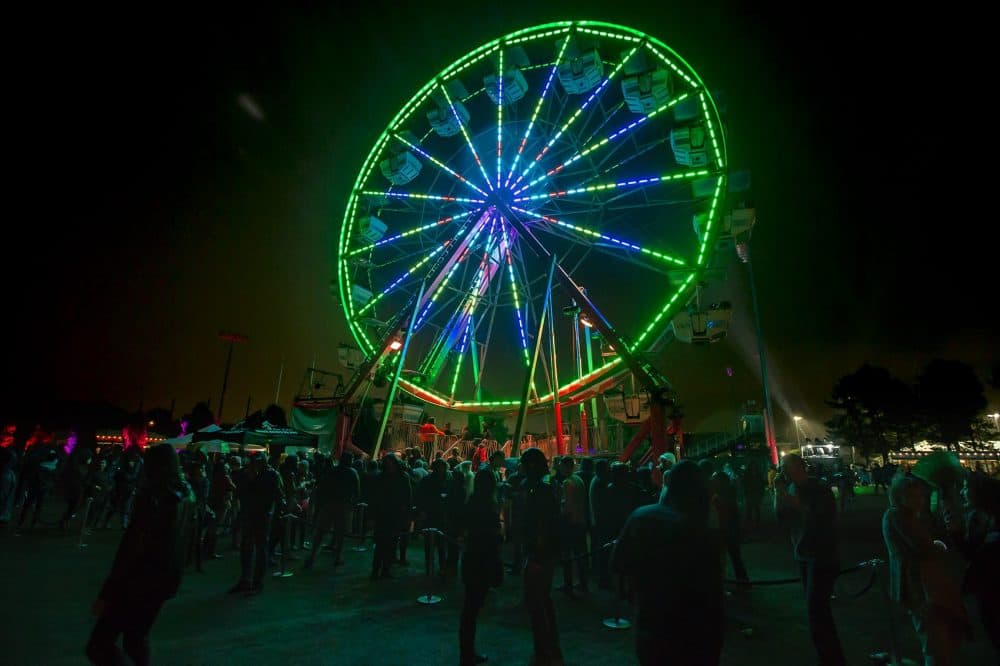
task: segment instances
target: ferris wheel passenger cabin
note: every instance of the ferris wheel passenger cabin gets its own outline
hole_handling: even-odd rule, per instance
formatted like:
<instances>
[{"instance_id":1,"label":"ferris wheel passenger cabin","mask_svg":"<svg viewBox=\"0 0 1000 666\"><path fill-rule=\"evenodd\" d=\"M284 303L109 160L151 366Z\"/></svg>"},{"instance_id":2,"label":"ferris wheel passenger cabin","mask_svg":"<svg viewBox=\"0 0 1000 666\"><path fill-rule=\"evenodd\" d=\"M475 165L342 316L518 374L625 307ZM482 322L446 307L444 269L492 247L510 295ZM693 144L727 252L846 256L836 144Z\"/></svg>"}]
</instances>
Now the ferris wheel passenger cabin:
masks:
<instances>
[{"instance_id":1,"label":"ferris wheel passenger cabin","mask_svg":"<svg viewBox=\"0 0 1000 666\"><path fill-rule=\"evenodd\" d=\"M567 94L582 94L590 91L600 83L603 76L603 62L597 49L593 48L560 64L557 70L557 74L560 82Z\"/></svg>"}]
</instances>

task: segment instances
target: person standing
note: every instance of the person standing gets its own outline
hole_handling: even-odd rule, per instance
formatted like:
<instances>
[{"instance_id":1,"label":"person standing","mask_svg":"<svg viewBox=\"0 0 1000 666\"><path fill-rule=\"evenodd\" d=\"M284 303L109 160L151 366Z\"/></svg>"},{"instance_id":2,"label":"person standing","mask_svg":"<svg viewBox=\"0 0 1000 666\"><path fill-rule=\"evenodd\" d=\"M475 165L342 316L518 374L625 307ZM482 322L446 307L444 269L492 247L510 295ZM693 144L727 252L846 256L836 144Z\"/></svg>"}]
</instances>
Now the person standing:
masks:
<instances>
[{"instance_id":1,"label":"person standing","mask_svg":"<svg viewBox=\"0 0 1000 666\"><path fill-rule=\"evenodd\" d=\"M611 568L614 572L631 578L637 606L635 624L635 646L638 662L643 666L666 664L682 664L686 666L714 666L719 664L724 635L723 584L720 562L721 548L719 537L708 525L710 493L706 477L694 462L682 461L671 469L669 485L656 504L641 506L629 516L612 553ZM658 575L664 562L669 562L676 575Z\"/></svg>"},{"instance_id":2,"label":"person standing","mask_svg":"<svg viewBox=\"0 0 1000 666\"><path fill-rule=\"evenodd\" d=\"M416 504L419 518L423 528L444 531L446 526L446 501L448 494L448 465L442 458L432 462L431 473L418 483L416 494ZM439 570L443 576L446 566L447 542L442 535L424 533L425 571L428 576L433 575L433 565L434 549L437 551Z\"/></svg>"},{"instance_id":3,"label":"person standing","mask_svg":"<svg viewBox=\"0 0 1000 666\"><path fill-rule=\"evenodd\" d=\"M241 577L237 584L230 589L230 593L259 594L262 590L262 583L268 560L268 535L274 510L282 498L280 480L276 471L268 465L263 453L252 457L237 488L240 505L239 523L240 543Z\"/></svg>"},{"instance_id":4,"label":"person standing","mask_svg":"<svg viewBox=\"0 0 1000 666\"><path fill-rule=\"evenodd\" d=\"M138 666L148 665L150 657L149 634L162 605L176 594L182 578L183 564L190 547L186 540L192 532L190 526L194 504L193 492L183 478L175 451L168 443L150 447L147 452L143 479L134 502L134 515L122 538L110 573L92 607L92 612L98 618L87 645L86 654L92 663L101 665L128 663L125 656ZM118 636L123 636L124 653L117 645Z\"/></svg>"},{"instance_id":5,"label":"person standing","mask_svg":"<svg viewBox=\"0 0 1000 666\"><path fill-rule=\"evenodd\" d=\"M559 641L558 628L551 593L555 565L559 555L558 531L560 506L556 489L544 480L548 464L542 451L532 447L524 451L521 456L521 464L525 478L522 486L524 494L524 507L522 519L518 521L526 562L523 574L525 604L530 615L534 647L534 663L539 666L548 665L554 666L564 664Z\"/></svg>"},{"instance_id":6,"label":"person standing","mask_svg":"<svg viewBox=\"0 0 1000 666\"><path fill-rule=\"evenodd\" d=\"M375 545L371 579L392 578L390 566L393 561L396 545L409 517L410 508L412 504L412 493L409 477L404 473L401 463L395 453L389 453L382 460L382 471L377 480L372 499L375 524Z\"/></svg>"},{"instance_id":7,"label":"person standing","mask_svg":"<svg viewBox=\"0 0 1000 666\"><path fill-rule=\"evenodd\" d=\"M846 662L830 605L834 582L839 571L838 545L836 523L836 503L830 487L808 474L805 462L798 454L788 454L782 460L782 473L775 481L775 513L780 524L789 529L795 558L798 563L805 592L810 636L823 666L843 666Z\"/></svg>"},{"instance_id":8,"label":"person standing","mask_svg":"<svg viewBox=\"0 0 1000 666\"><path fill-rule=\"evenodd\" d=\"M586 560L586 515L587 493L582 479L574 472L575 462L571 455L561 459L560 465L563 478L563 488L560 517L564 584L562 590L572 595L573 583L573 566L575 561L579 574L579 589L586 593L588 586L588 568Z\"/></svg>"},{"instance_id":9,"label":"person standing","mask_svg":"<svg viewBox=\"0 0 1000 666\"><path fill-rule=\"evenodd\" d=\"M603 546L618 534L609 525L607 504L608 490L610 479L610 465L607 459L596 460L594 477L591 481L588 495L590 512L592 519L592 549L594 553L594 572L598 579L598 586L604 589L610 589L611 583L609 568L610 550Z\"/></svg>"},{"instance_id":10,"label":"person standing","mask_svg":"<svg viewBox=\"0 0 1000 666\"><path fill-rule=\"evenodd\" d=\"M498 504L496 496L496 476L490 468L483 468L475 475L473 492L464 508L461 520L461 534L466 538L461 561L461 576L466 589L459 631L460 655L460 666L469 666L486 662L488 658L475 652L475 641L477 617L485 602L489 589L500 585L503 577L503 567L500 550L502 541Z\"/></svg>"},{"instance_id":11,"label":"person standing","mask_svg":"<svg viewBox=\"0 0 1000 666\"><path fill-rule=\"evenodd\" d=\"M735 577L742 588L746 589L749 585L747 572L741 555L741 520L736 491L729 475L723 472L714 472L711 477L709 486L713 494L712 501L715 506L722 538L729 556Z\"/></svg>"}]
</instances>

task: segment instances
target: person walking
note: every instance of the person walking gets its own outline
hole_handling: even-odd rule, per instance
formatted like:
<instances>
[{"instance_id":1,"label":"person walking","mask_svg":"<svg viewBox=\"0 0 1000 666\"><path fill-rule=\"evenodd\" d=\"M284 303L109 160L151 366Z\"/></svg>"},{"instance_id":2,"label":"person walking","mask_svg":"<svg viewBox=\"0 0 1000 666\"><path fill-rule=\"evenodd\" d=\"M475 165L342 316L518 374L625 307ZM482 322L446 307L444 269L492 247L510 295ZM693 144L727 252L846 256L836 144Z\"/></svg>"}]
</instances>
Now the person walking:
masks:
<instances>
[{"instance_id":1,"label":"person walking","mask_svg":"<svg viewBox=\"0 0 1000 666\"><path fill-rule=\"evenodd\" d=\"M164 602L176 595L182 578L184 561L190 548L191 523L194 506L194 495L182 475L175 450L168 444L160 444L147 450L143 478L134 501L134 514L122 538L111 569L92 608L92 613L98 618L86 647L86 654L92 663L102 665L131 663L144 666L150 661L149 633ZM122 649L116 644L120 635L123 639Z\"/></svg>"},{"instance_id":2,"label":"person walking","mask_svg":"<svg viewBox=\"0 0 1000 666\"><path fill-rule=\"evenodd\" d=\"M228 592L233 593L259 594L262 590L263 580L268 561L268 538L271 522L275 508L282 500L280 480L276 471L270 467L262 453L252 457L237 488L240 505L239 519L241 576L239 581Z\"/></svg>"},{"instance_id":3,"label":"person walking","mask_svg":"<svg viewBox=\"0 0 1000 666\"><path fill-rule=\"evenodd\" d=\"M475 642L477 617L485 602L489 589L500 585L503 577L503 565L500 551L502 538L496 489L496 475L488 468L483 468L475 475L473 491L464 508L461 520L461 533L466 538L461 561L461 576L466 589L459 627L460 666L469 666L486 662L488 658L475 652Z\"/></svg>"},{"instance_id":4,"label":"person walking","mask_svg":"<svg viewBox=\"0 0 1000 666\"><path fill-rule=\"evenodd\" d=\"M775 512L779 523L789 529L795 558L798 563L805 592L810 635L822 666L843 666L846 662L830 604L834 583L839 571L839 564L835 499L828 485L809 475L804 460L797 454L788 454L782 460L782 473L775 481Z\"/></svg>"}]
</instances>

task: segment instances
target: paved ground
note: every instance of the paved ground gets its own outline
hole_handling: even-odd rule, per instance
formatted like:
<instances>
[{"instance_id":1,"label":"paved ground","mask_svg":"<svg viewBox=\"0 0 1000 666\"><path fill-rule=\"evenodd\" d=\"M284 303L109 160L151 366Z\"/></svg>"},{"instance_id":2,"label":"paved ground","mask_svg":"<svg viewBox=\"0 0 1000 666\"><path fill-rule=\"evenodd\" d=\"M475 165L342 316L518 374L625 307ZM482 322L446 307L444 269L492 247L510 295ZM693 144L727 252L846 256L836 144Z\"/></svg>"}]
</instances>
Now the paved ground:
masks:
<instances>
[{"instance_id":1,"label":"paved ground","mask_svg":"<svg viewBox=\"0 0 1000 666\"><path fill-rule=\"evenodd\" d=\"M411 566L394 581L368 581L371 552L346 552L347 565L334 570L330 556L321 557L313 571L295 571L293 577L268 580L263 595L247 599L224 594L237 577L237 553L226 550L224 560L207 563L203 574L188 573L179 596L167 604L152 634L154 664L457 664L457 630L462 588L456 584L435 584L430 587L445 600L436 606L421 606L415 600L428 589L421 562L422 550L417 540L411 546ZM96 533L85 550L77 549L77 538L46 527L29 536L0 536L4 603L0 607L4 664L84 664L82 651L92 623L87 611L106 573L120 534L117 530ZM723 664L803 665L815 663L805 623L804 603L798 585L757 587L750 593L731 596ZM563 645L568 664L633 664L630 632L605 629L601 618L630 612L608 592L596 591L574 600L554 591ZM868 653L890 645L889 614L883 593L885 576L881 575L877 586L859 599L847 598L866 583L866 573L857 573L840 579L834 610L850 664L869 664ZM496 665L527 664L532 646L526 613L520 603L519 578L507 577L504 587L490 597L480 619L478 648ZM844 564L883 554L878 524L884 498L859 496L856 507L842 519ZM768 526L751 535L743 550L752 579L774 579L795 575L787 543L768 519ZM997 663L980 632L976 642L963 647L961 664ZM904 654L915 658L919 650L910 625L901 623L899 632Z\"/></svg>"}]
</instances>

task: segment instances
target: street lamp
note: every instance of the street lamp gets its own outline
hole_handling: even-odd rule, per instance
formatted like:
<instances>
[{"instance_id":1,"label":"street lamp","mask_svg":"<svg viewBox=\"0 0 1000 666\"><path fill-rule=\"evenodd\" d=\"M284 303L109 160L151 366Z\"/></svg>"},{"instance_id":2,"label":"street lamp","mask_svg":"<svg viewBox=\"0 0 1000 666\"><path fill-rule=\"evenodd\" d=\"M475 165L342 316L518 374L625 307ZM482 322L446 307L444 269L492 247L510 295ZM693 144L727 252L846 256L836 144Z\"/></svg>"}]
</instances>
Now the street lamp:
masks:
<instances>
[{"instance_id":1,"label":"street lamp","mask_svg":"<svg viewBox=\"0 0 1000 666\"><path fill-rule=\"evenodd\" d=\"M989 415L993 420L995 429L1000 433L1000 424L997 423L1000 421L1000 413L994 413Z\"/></svg>"},{"instance_id":2,"label":"street lamp","mask_svg":"<svg viewBox=\"0 0 1000 666\"><path fill-rule=\"evenodd\" d=\"M799 423L803 417L797 415L793 417L795 427L797 446L801 450L800 432Z\"/></svg>"}]
</instances>

